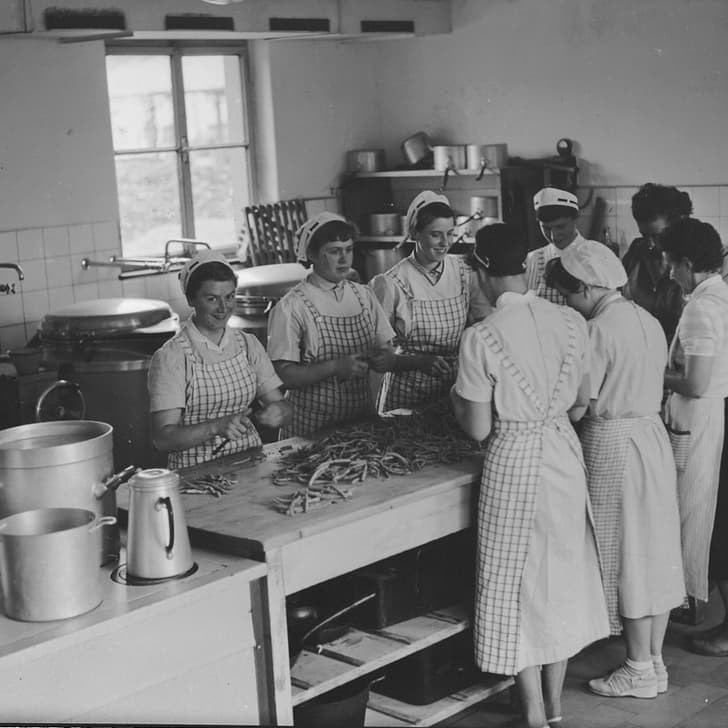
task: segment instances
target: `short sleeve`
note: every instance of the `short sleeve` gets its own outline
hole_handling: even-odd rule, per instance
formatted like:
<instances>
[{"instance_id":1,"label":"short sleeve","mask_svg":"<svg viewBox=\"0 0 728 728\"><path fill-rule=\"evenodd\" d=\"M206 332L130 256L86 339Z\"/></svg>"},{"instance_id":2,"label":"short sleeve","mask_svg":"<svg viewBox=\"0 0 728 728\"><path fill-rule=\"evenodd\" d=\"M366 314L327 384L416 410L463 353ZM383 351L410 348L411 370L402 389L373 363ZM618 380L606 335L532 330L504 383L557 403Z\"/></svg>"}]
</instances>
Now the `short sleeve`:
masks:
<instances>
[{"instance_id":1,"label":"short sleeve","mask_svg":"<svg viewBox=\"0 0 728 728\"><path fill-rule=\"evenodd\" d=\"M394 294L392 281L385 274L381 273L372 278L368 285L385 312L392 319L393 317L395 304L394 299Z\"/></svg>"},{"instance_id":2,"label":"short sleeve","mask_svg":"<svg viewBox=\"0 0 728 728\"><path fill-rule=\"evenodd\" d=\"M678 331L679 339L685 354L692 356L715 356L718 349L718 333L712 321L720 318L711 315L711 306L707 302L699 300L689 301L684 308Z\"/></svg>"},{"instance_id":3,"label":"short sleeve","mask_svg":"<svg viewBox=\"0 0 728 728\"><path fill-rule=\"evenodd\" d=\"M171 340L153 354L151 359L147 377L150 405L150 412L155 412L173 409L185 409L185 360L184 353L175 340Z\"/></svg>"},{"instance_id":4,"label":"short sleeve","mask_svg":"<svg viewBox=\"0 0 728 728\"><path fill-rule=\"evenodd\" d=\"M384 310L371 289L365 286L363 286L372 317L375 333L375 346L380 347L391 343L395 337L395 333Z\"/></svg>"},{"instance_id":5,"label":"short sleeve","mask_svg":"<svg viewBox=\"0 0 728 728\"><path fill-rule=\"evenodd\" d=\"M455 392L465 400L484 403L492 401L494 380L486 369L487 353L487 345L475 326L465 329L460 342L458 374L454 386Z\"/></svg>"},{"instance_id":6,"label":"short sleeve","mask_svg":"<svg viewBox=\"0 0 728 728\"><path fill-rule=\"evenodd\" d=\"M267 351L270 361L282 361L301 362L304 336L304 328L301 316L294 303L293 295L288 294L270 310L267 329Z\"/></svg>"},{"instance_id":7,"label":"short sleeve","mask_svg":"<svg viewBox=\"0 0 728 728\"><path fill-rule=\"evenodd\" d=\"M265 350L259 340L254 336L249 334L245 334L248 351L248 359L255 372L257 385L256 392L256 396L262 396L282 385L282 381L275 372L273 365Z\"/></svg>"}]
</instances>

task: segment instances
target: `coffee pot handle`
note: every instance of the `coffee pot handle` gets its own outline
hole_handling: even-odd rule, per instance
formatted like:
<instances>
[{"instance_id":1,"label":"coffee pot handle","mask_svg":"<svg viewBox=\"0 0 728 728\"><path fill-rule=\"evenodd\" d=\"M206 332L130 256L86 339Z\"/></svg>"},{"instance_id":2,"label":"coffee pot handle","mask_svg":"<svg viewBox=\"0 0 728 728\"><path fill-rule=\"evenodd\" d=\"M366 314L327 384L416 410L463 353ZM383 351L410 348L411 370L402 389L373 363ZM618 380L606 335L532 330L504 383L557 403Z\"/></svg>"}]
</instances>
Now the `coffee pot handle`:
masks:
<instances>
[{"instance_id":1,"label":"coffee pot handle","mask_svg":"<svg viewBox=\"0 0 728 728\"><path fill-rule=\"evenodd\" d=\"M173 550L175 537L174 524L173 509L171 499L170 497L160 497L155 504L155 510L160 511L163 507L167 511L169 531L169 542L165 547L167 559L171 559L173 555Z\"/></svg>"}]
</instances>

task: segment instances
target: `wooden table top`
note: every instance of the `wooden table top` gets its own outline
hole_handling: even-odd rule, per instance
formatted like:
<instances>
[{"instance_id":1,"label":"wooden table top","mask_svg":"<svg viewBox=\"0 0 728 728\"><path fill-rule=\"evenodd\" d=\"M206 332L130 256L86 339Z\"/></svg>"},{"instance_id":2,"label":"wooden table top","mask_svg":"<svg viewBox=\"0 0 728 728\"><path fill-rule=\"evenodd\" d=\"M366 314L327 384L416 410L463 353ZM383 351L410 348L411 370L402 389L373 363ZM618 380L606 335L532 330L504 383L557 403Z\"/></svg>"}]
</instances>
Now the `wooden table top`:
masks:
<instances>
[{"instance_id":1,"label":"wooden table top","mask_svg":"<svg viewBox=\"0 0 728 728\"><path fill-rule=\"evenodd\" d=\"M277 486L272 483L271 474L280 467L281 456L295 447L300 447L311 442L302 438L292 438L263 446L264 461L234 464L245 458L245 453L235 454L182 471L182 475L222 474L237 482L228 493L219 498L204 494L182 494L191 541L194 545L262 559L265 552L375 514L406 505L451 489L470 486L479 481L482 465L482 455L475 454L458 463L428 466L415 473L383 479L369 478L359 485L351 486L351 497L345 501L324 508L293 516L280 513L273 508L274 498L295 491L294 484ZM122 486L117 493L120 508L126 508L128 501L128 489Z\"/></svg>"}]
</instances>

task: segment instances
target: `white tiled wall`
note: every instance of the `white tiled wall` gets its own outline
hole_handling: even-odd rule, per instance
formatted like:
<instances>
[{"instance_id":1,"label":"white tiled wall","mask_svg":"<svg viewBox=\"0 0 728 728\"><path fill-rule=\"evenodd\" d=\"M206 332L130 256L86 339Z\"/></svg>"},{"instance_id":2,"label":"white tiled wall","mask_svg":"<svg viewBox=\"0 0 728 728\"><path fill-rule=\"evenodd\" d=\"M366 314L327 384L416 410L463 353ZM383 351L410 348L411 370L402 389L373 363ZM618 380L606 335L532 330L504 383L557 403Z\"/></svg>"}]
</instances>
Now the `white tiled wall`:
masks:
<instances>
[{"instance_id":1,"label":"white tiled wall","mask_svg":"<svg viewBox=\"0 0 728 728\"><path fill-rule=\"evenodd\" d=\"M18 281L14 270L0 268L0 283L15 283L16 294L0 295L0 350L4 351L24 344L34 335L43 316L50 311L57 310L71 303L102 297L124 296L121 284L116 278L120 269L93 267L83 271L80 264L82 257L102 261L120 253L118 225L115 220L94 223L15 230L0 232L0 261L21 264L25 280Z\"/></svg>"},{"instance_id":2,"label":"white tiled wall","mask_svg":"<svg viewBox=\"0 0 728 728\"><path fill-rule=\"evenodd\" d=\"M599 240L604 238L603 228L608 228L611 240L618 242L622 256L632 241L639 233L631 214L631 197L639 190L638 186L610 186L606 187L580 187L579 198L584 200L589 199L589 192L593 189L593 195L588 206L582 210L580 221L581 232L586 234L589 229L595 201L600 197L605 203L605 215ZM693 216L713 225L720 235L724 245L728 246L728 186L686 186L676 185L679 189L688 193L693 203Z\"/></svg>"}]
</instances>

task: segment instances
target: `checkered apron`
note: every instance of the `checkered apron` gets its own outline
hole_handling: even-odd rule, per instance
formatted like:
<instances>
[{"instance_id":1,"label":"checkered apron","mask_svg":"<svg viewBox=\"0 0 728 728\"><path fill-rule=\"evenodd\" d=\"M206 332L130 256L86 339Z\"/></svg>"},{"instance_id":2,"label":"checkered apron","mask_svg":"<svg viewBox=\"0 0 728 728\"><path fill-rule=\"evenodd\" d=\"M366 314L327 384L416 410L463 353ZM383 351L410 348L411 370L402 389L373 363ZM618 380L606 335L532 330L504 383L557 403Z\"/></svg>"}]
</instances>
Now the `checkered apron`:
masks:
<instances>
[{"instance_id":1,"label":"checkered apron","mask_svg":"<svg viewBox=\"0 0 728 728\"><path fill-rule=\"evenodd\" d=\"M568 347L548 407L544 407L532 386L486 325L482 330L488 347L500 358L504 370L511 376L543 417L535 421L506 421L496 417L492 433L486 447L478 508L476 588L474 631L476 662L482 671L509 675L516 674L520 635L520 594L523 571L526 563L536 509L537 492L540 486L544 430L554 428L567 442L583 464L579 442L564 410L556 411L561 387L572 366L576 351L576 333L567 311L563 309L562 314L568 326Z\"/></svg>"},{"instance_id":2,"label":"checkered apron","mask_svg":"<svg viewBox=\"0 0 728 728\"><path fill-rule=\"evenodd\" d=\"M544 277L547 262L551 258L547 258L545 252L548 246L541 247L533 252L534 264L529 274L527 283L529 288L535 292L537 296L556 304L561 305L566 305L566 298L557 289L547 286L545 282Z\"/></svg>"},{"instance_id":3,"label":"checkered apron","mask_svg":"<svg viewBox=\"0 0 728 728\"><path fill-rule=\"evenodd\" d=\"M620 635L622 628L618 603L618 582L620 561L622 490L628 447L634 428L650 421L655 421L662 427L660 416L655 414L643 417L606 419L598 417L587 417L583 422L580 437L588 475L587 482L594 520L603 583L612 635Z\"/></svg>"},{"instance_id":4,"label":"checkered apron","mask_svg":"<svg viewBox=\"0 0 728 728\"><path fill-rule=\"evenodd\" d=\"M184 408L181 425L192 425L244 411L256 397L257 381L255 372L248 360L248 347L244 332L233 329L240 350L234 357L224 361L212 363L204 363L199 353L195 351L187 335L180 336L179 340L185 356L186 383ZM217 435L195 447L169 453L168 466L171 470L186 467L211 460L213 451L224 441L223 437ZM237 452L262 445L257 429L251 426L242 438L229 441L219 453L220 456Z\"/></svg>"},{"instance_id":5,"label":"checkered apron","mask_svg":"<svg viewBox=\"0 0 728 728\"><path fill-rule=\"evenodd\" d=\"M422 371L414 370L396 373L388 372L384 377L380 391L378 409L383 412L403 407L412 408L446 396L455 380L457 372L457 359L459 342L466 323L470 294L466 266L460 258L455 258L459 266L461 289L459 294L450 298L436 300L416 299L408 282L395 273L392 277L402 290L412 307L412 325L409 334L401 343L403 353L419 353L439 355L446 358L451 367L446 377L434 377Z\"/></svg>"},{"instance_id":6,"label":"checkered apron","mask_svg":"<svg viewBox=\"0 0 728 728\"><path fill-rule=\"evenodd\" d=\"M305 388L288 390L287 395L293 406L293 419L291 425L282 429L281 437L303 436L335 423L358 419L371 414L373 409L368 376L346 380L331 377ZM375 339L376 332L371 314L357 286L347 281L347 285L351 286L360 304L361 312L352 316L322 315L300 289L296 290L313 317L319 334L319 347L314 361L326 361L353 354L369 352Z\"/></svg>"}]
</instances>

